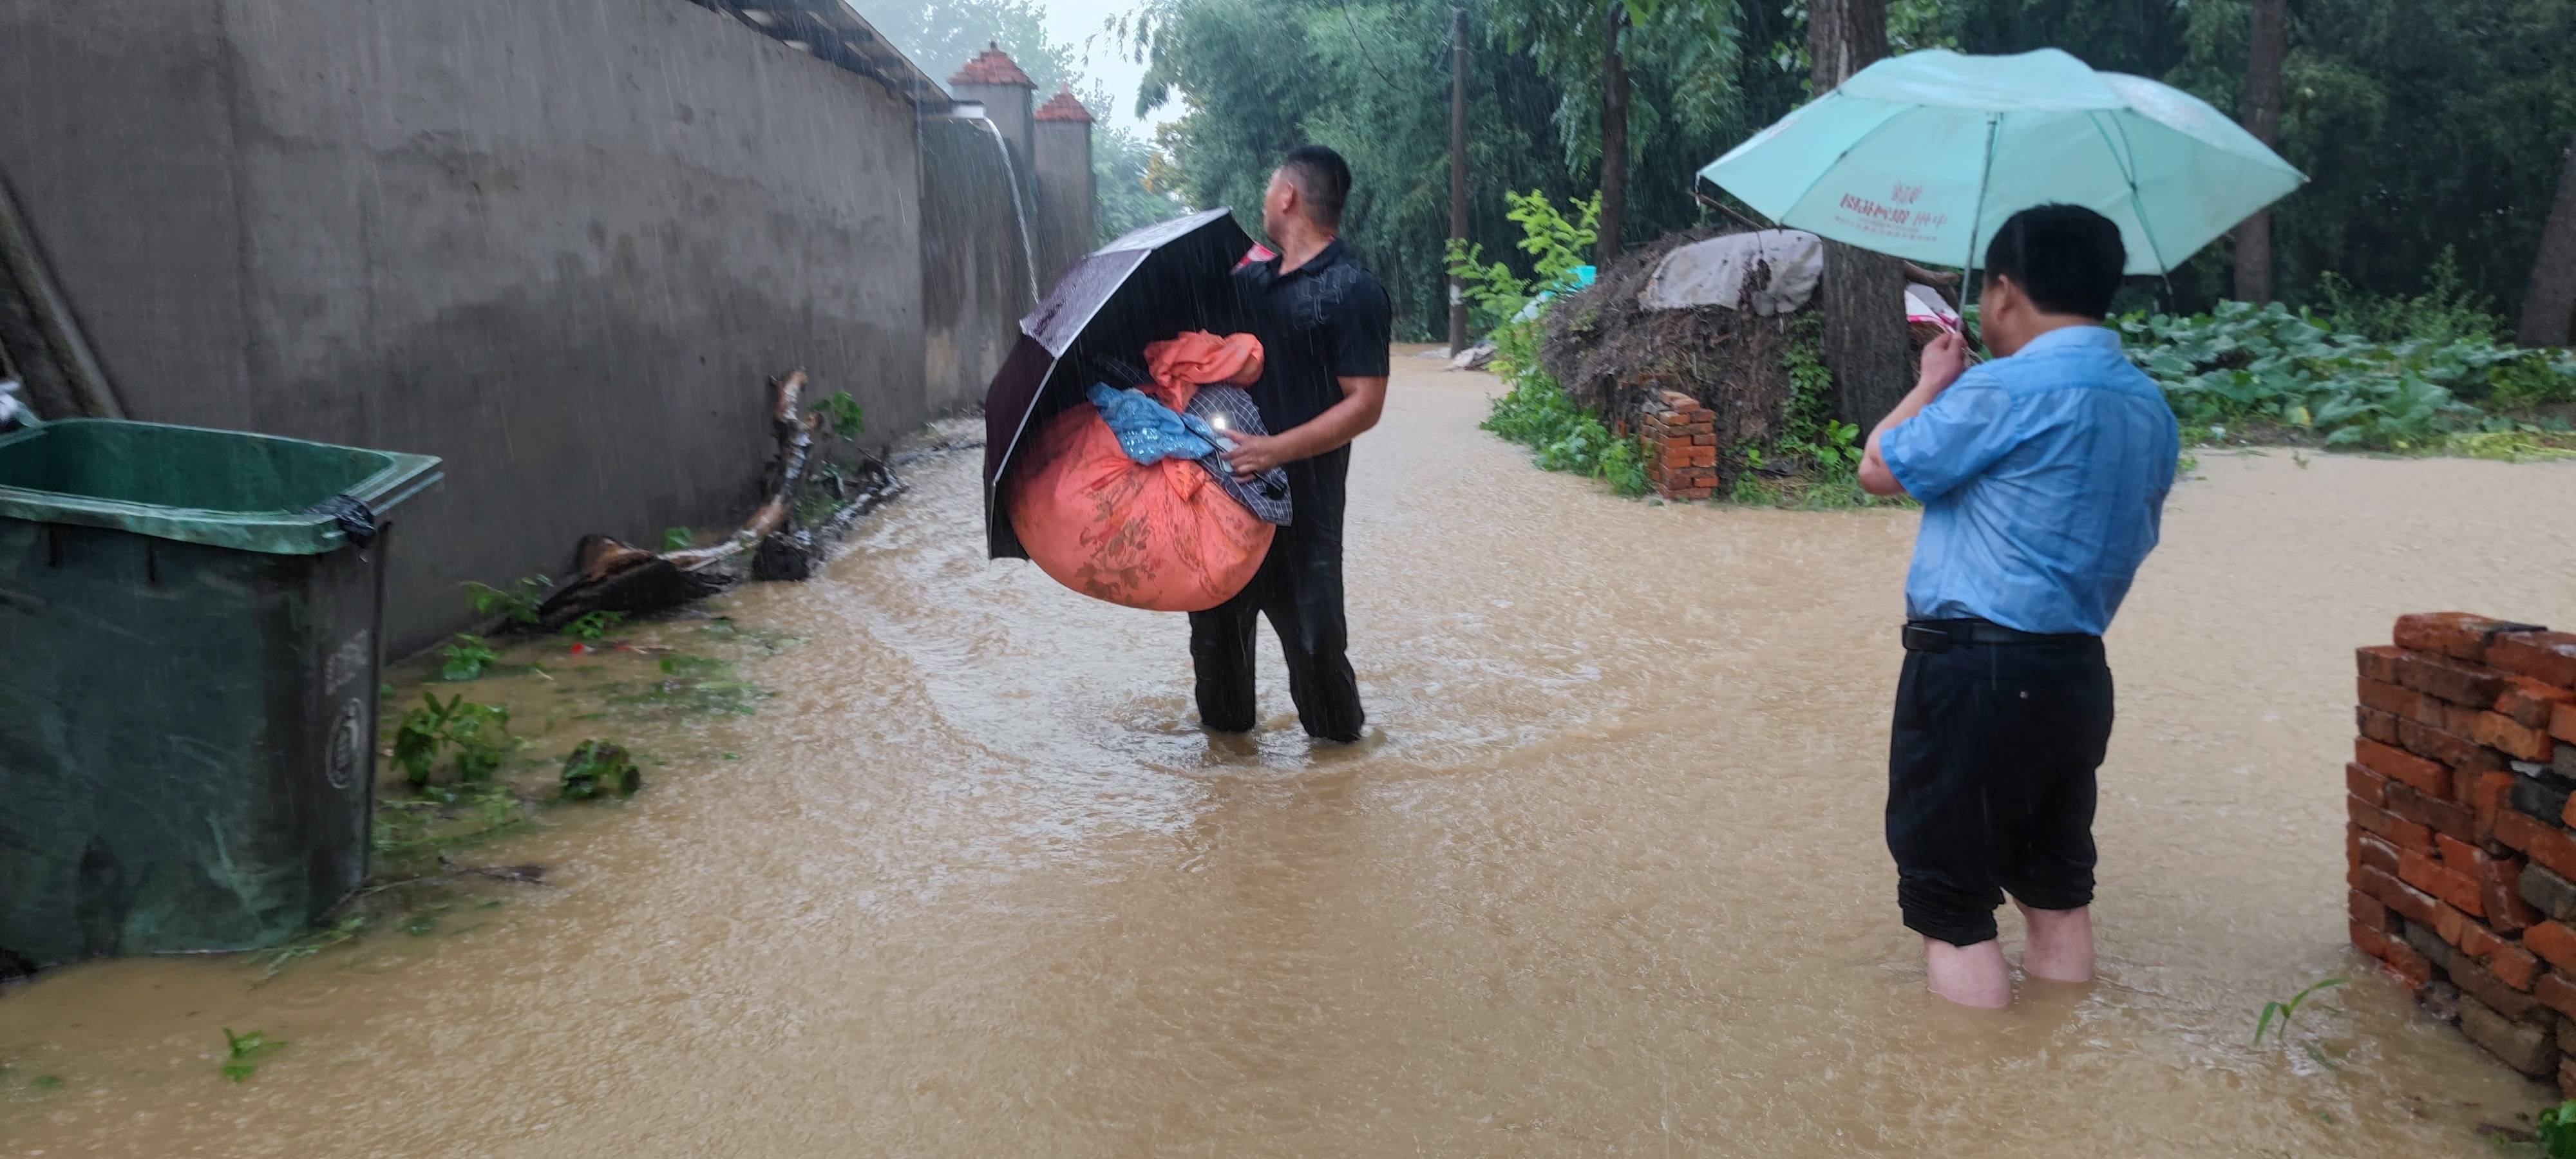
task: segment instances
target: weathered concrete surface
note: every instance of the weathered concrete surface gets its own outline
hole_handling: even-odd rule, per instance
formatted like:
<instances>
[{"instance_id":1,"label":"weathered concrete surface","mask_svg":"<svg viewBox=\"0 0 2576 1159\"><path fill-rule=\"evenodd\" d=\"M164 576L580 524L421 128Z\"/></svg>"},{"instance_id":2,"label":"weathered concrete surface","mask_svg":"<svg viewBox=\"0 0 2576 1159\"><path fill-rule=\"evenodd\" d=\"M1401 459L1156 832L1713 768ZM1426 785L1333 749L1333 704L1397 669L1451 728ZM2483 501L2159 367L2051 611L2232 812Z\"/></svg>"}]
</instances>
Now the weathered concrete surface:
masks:
<instances>
[{"instance_id":1,"label":"weathered concrete surface","mask_svg":"<svg viewBox=\"0 0 2576 1159\"><path fill-rule=\"evenodd\" d=\"M50 0L0 0L0 163L133 417L265 431L445 456L446 488L401 510L406 532L390 593L388 640L397 650L429 643L461 619L458 584L564 569L576 537L590 530L647 540L663 525L730 523L748 506L765 453L765 376L802 364L822 391L852 390L877 435L901 434L933 413L924 381L919 176L912 108L883 89L682 0L525 3L518 0L102 0L71 10Z\"/></svg>"},{"instance_id":2,"label":"weathered concrete surface","mask_svg":"<svg viewBox=\"0 0 2576 1159\"><path fill-rule=\"evenodd\" d=\"M992 132L982 121L933 119L923 121L920 138L923 189L921 212L924 378L928 404L936 411L966 410L978 405L1018 334L1017 321L1034 307L1031 272L1008 188L1008 173Z\"/></svg>"},{"instance_id":3,"label":"weathered concrete surface","mask_svg":"<svg viewBox=\"0 0 2576 1159\"><path fill-rule=\"evenodd\" d=\"M1095 249L1095 195L1089 120L1039 120L1035 127L1036 227L1040 285L1049 286L1078 260Z\"/></svg>"}]
</instances>

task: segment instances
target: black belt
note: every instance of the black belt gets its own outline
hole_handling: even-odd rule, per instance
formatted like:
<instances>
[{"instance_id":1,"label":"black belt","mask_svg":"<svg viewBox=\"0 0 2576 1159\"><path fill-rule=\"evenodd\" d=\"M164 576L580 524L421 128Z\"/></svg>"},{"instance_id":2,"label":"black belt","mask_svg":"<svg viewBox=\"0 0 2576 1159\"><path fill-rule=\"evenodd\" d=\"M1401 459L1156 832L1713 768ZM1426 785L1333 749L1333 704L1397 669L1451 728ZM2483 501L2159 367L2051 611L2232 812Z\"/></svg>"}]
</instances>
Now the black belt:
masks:
<instances>
[{"instance_id":1,"label":"black belt","mask_svg":"<svg viewBox=\"0 0 2576 1159\"><path fill-rule=\"evenodd\" d=\"M1908 622L1902 631L1903 645L1906 651L1940 653L1959 645L2019 645L2091 646L2100 644L2099 636L2080 633L2029 633L1978 619L1922 620Z\"/></svg>"}]
</instances>

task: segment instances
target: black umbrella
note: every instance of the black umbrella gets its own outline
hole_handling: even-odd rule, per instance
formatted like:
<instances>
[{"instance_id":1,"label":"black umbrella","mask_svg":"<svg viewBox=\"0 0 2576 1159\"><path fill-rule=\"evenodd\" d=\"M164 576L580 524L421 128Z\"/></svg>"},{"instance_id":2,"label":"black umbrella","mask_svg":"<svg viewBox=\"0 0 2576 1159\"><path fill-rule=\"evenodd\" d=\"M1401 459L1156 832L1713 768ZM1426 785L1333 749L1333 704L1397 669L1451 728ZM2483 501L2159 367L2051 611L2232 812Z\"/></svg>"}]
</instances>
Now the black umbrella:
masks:
<instances>
[{"instance_id":1,"label":"black umbrella","mask_svg":"<svg viewBox=\"0 0 2576 1159\"><path fill-rule=\"evenodd\" d=\"M985 507L990 558L1027 558L1000 504L1000 483L1020 442L1055 414L1083 400L1089 384L1110 378L1112 366L1142 366L1144 346L1189 330L1224 332L1240 329L1240 313L1230 273L1254 244L1226 208L1221 208L1138 229L1088 255L1064 273L1048 296L1021 323L1022 336L988 388L986 407Z\"/></svg>"}]
</instances>

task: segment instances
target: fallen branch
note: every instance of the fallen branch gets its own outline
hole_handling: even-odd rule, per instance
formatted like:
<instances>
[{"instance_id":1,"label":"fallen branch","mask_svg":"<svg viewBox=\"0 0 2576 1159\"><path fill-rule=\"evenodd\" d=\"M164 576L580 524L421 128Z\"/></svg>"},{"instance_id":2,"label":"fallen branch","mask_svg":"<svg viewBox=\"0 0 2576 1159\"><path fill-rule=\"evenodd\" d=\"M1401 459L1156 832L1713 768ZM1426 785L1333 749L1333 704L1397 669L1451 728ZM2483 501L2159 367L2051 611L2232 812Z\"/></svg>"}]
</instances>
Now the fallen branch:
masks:
<instances>
[{"instance_id":1,"label":"fallen branch","mask_svg":"<svg viewBox=\"0 0 2576 1159\"><path fill-rule=\"evenodd\" d=\"M779 447L765 479L768 496L738 531L718 545L672 552L653 552L601 535L585 536L577 549L580 577L559 589L540 606L538 628L551 633L592 612L612 611L633 615L663 610L716 594L734 580L723 565L754 550L787 525L810 458L817 416L801 414L800 397L808 376L799 369L776 381L773 424Z\"/></svg>"}]
</instances>

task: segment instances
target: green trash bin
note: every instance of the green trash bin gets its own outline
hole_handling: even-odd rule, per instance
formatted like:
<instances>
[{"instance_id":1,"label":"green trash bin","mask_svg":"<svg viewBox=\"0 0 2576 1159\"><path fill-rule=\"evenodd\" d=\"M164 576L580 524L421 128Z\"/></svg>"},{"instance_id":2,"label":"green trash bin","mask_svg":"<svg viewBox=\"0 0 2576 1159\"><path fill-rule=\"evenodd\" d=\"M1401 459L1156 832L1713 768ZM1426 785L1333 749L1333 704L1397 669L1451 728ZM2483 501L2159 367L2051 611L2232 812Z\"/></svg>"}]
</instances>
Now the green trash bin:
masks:
<instances>
[{"instance_id":1,"label":"green trash bin","mask_svg":"<svg viewBox=\"0 0 2576 1159\"><path fill-rule=\"evenodd\" d=\"M112 420L63 420L0 437L0 758L0 974L100 956L261 948L285 941L351 893L366 875L378 700L386 511L441 480L438 459L251 434Z\"/></svg>"}]
</instances>

